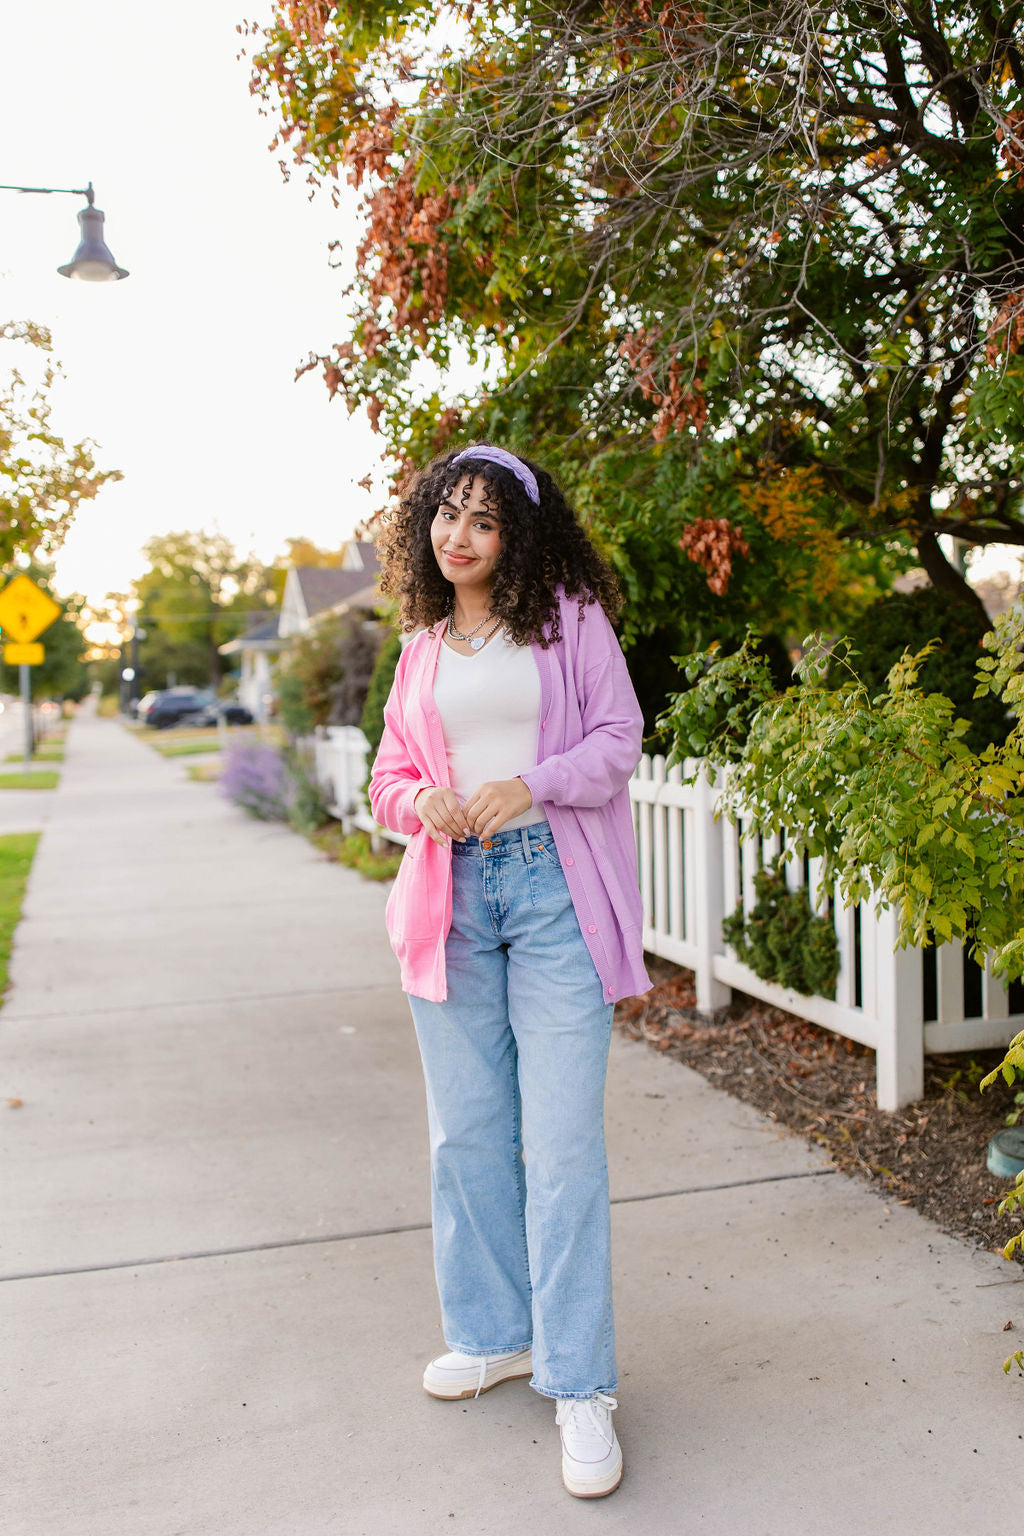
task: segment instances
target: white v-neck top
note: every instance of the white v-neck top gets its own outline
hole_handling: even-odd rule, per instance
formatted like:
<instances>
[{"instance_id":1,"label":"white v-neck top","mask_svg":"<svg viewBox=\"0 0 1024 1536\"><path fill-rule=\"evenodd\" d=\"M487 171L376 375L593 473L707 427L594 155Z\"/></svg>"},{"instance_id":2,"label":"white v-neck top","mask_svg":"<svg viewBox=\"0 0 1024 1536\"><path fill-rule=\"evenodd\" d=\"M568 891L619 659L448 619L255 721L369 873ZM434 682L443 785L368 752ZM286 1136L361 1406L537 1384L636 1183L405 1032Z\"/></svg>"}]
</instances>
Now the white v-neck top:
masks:
<instances>
[{"instance_id":1,"label":"white v-neck top","mask_svg":"<svg viewBox=\"0 0 1024 1536\"><path fill-rule=\"evenodd\" d=\"M441 642L434 682L434 699L441 719L451 783L462 805L483 781L512 779L537 767L541 696L540 677L530 646L516 646L502 631L477 652L466 656ZM535 806L504 824L501 830L515 829L545 820L543 809Z\"/></svg>"}]
</instances>

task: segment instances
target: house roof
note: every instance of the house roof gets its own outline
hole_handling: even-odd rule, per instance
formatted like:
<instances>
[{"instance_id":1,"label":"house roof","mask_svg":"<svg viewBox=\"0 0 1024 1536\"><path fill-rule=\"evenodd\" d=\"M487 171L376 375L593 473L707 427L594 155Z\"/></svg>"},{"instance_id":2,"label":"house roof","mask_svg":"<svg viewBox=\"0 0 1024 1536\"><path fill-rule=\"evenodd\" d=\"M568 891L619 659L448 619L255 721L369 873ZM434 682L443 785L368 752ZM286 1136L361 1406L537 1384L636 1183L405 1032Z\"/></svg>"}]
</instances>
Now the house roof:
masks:
<instances>
[{"instance_id":1,"label":"house roof","mask_svg":"<svg viewBox=\"0 0 1024 1536\"><path fill-rule=\"evenodd\" d=\"M375 547L371 544L360 544L358 548L361 559L361 568L329 568L306 566L294 568L307 616L311 619L323 612L349 602L358 595L375 590L379 572Z\"/></svg>"},{"instance_id":2,"label":"house roof","mask_svg":"<svg viewBox=\"0 0 1024 1536\"><path fill-rule=\"evenodd\" d=\"M227 655L240 653L246 650L267 651L276 651L282 648L283 642L279 636L280 613L276 611L251 623L243 634L219 646L218 653Z\"/></svg>"}]
</instances>

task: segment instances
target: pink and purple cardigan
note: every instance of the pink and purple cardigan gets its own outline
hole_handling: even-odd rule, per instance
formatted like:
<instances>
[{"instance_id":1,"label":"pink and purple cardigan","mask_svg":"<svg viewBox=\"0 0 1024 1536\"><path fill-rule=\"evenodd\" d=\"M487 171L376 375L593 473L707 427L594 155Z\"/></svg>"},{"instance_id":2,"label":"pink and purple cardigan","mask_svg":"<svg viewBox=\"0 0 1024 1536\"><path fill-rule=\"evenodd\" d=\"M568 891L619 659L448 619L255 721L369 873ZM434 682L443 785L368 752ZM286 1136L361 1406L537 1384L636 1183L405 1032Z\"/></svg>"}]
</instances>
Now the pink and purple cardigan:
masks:
<instances>
[{"instance_id":1,"label":"pink and purple cardigan","mask_svg":"<svg viewBox=\"0 0 1024 1536\"><path fill-rule=\"evenodd\" d=\"M578 600L559 593L562 641L547 648L531 644L541 680L541 713L537 766L520 775L550 824L580 927L609 1002L650 989L643 961L641 904L637 881L635 842L627 784L641 754L642 718L617 639L600 604L587 605L580 620ZM445 947L452 913L451 852L428 837L413 807L416 794L425 787L449 784L445 742L433 695L433 682L444 629L443 623L422 632L403 650L385 712L385 728L368 787L373 815L383 827L411 835L385 914L405 991L437 1002L446 998Z\"/></svg>"}]
</instances>

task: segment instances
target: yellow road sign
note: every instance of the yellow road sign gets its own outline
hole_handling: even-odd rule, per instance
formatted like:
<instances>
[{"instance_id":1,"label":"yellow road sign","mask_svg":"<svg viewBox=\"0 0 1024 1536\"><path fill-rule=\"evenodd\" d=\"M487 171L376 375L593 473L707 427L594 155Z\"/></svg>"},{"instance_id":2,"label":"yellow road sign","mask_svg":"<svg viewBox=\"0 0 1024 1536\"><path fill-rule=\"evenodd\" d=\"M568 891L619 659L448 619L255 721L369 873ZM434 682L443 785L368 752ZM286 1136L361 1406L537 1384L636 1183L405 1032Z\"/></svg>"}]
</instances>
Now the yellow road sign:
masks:
<instances>
[{"instance_id":1,"label":"yellow road sign","mask_svg":"<svg viewBox=\"0 0 1024 1536\"><path fill-rule=\"evenodd\" d=\"M45 652L42 643L6 643L3 648L3 661L9 665L39 665L43 664Z\"/></svg>"},{"instance_id":2,"label":"yellow road sign","mask_svg":"<svg viewBox=\"0 0 1024 1536\"><path fill-rule=\"evenodd\" d=\"M16 642L25 643L33 640L61 614L60 606L41 588L24 574L19 574L10 581L0 594L0 628Z\"/></svg>"}]
</instances>

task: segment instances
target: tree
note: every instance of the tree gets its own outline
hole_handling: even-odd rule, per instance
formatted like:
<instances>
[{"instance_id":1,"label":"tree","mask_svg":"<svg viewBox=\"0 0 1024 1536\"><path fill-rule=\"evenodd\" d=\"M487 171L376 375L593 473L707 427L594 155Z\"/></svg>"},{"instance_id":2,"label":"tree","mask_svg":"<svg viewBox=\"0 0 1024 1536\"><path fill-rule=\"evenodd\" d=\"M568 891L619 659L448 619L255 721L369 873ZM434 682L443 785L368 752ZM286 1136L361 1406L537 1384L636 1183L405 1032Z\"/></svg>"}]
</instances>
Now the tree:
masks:
<instances>
[{"instance_id":1,"label":"tree","mask_svg":"<svg viewBox=\"0 0 1024 1536\"><path fill-rule=\"evenodd\" d=\"M172 675L175 682L217 686L222 670L218 647L243 631L250 616L267 611L273 598L267 569L251 558L241 558L224 535L201 532L173 532L149 540L144 549L150 567L133 586L138 605L137 620L146 638L140 640L139 654L145 687L164 687Z\"/></svg>"},{"instance_id":2,"label":"tree","mask_svg":"<svg viewBox=\"0 0 1024 1536\"><path fill-rule=\"evenodd\" d=\"M89 442L69 446L50 428L50 394L59 370L51 360L52 342L48 329L30 322L0 322L0 340L10 345L18 360L0 380L0 564L7 565L17 556L57 550L81 502L94 498L105 483L122 478L119 472L97 470ZM34 383L28 376L35 371Z\"/></svg>"},{"instance_id":3,"label":"tree","mask_svg":"<svg viewBox=\"0 0 1024 1536\"><path fill-rule=\"evenodd\" d=\"M868 2L859 7L719 0L697 7L680 0L588 0L557 11L542 0L518 0L499 8L453 3L432 32L436 8L411 0L381 9L280 0L254 59L253 88L282 112L278 140L314 180L346 175L365 195L351 335L315 359L331 392L366 408L400 461L459 436L487 432L556 460L599 536L643 597L644 623L664 627L704 582L703 606L724 634L743 605L774 626L812 613L823 585L848 608L851 580L865 603L908 554L961 603L977 601L937 540L1024 544L1024 65L1019 40L1021 5ZM460 399L445 393L444 376L458 357L477 361L488 388ZM739 604L733 600L741 571L755 568Z\"/></svg>"}]
</instances>

